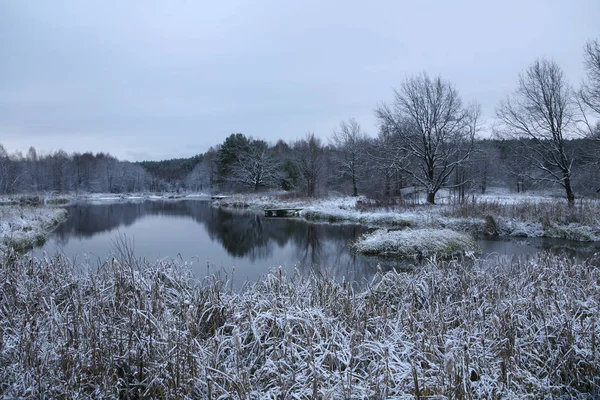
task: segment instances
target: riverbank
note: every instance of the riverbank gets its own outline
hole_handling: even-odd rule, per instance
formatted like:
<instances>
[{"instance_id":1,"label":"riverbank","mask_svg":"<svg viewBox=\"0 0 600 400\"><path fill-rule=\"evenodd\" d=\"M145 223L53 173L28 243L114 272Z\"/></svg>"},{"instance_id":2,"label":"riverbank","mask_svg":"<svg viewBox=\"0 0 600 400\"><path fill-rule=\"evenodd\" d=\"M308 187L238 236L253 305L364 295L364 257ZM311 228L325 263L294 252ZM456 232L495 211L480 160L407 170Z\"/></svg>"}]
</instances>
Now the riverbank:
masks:
<instances>
[{"instance_id":1,"label":"riverbank","mask_svg":"<svg viewBox=\"0 0 600 400\"><path fill-rule=\"evenodd\" d=\"M0 197L0 205L63 205L75 201L106 202L136 201L147 200L171 200L194 199L210 199L210 194L202 193L175 193L167 192L163 193L155 192L109 193L103 193L70 192L66 193L50 193L28 194L18 194Z\"/></svg>"},{"instance_id":2,"label":"riverbank","mask_svg":"<svg viewBox=\"0 0 600 400\"><path fill-rule=\"evenodd\" d=\"M496 197L489 195L480 198L474 197L462 204L417 204L405 205L401 204L380 205L375 201L360 197L340 197L324 199L286 199L280 196L237 195L214 201L215 206L231 208L240 208L259 211L265 208L302 208L301 216L308 220L357 223L374 228L397 228L410 227L414 229L448 229L477 236L487 234L504 237L545 237L581 241L600 241L600 200L579 200L572 209L561 199L539 196L515 196L509 199L504 195Z\"/></svg>"},{"instance_id":3,"label":"riverbank","mask_svg":"<svg viewBox=\"0 0 600 400\"><path fill-rule=\"evenodd\" d=\"M475 244L469 237L491 236L496 237L544 237L587 242L600 241L600 200L580 200L570 209L565 201L547 196L516 195L511 197L504 194L497 196L489 195L469 198L464 203L454 204L446 200L446 204L432 205L413 200L409 203L404 203L398 198L386 203L361 197L339 197L323 199L287 199L282 196L237 195L213 201L214 205L221 207L253 210L258 212L266 208L301 208L300 216L308 220L341 223L354 223L377 229L364 235L351 246L357 251L365 254L406 258L439 257L443 258L468 255L478 252ZM410 229L400 234L401 229Z\"/></svg>"},{"instance_id":4,"label":"riverbank","mask_svg":"<svg viewBox=\"0 0 600 400\"><path fill-rule=\"evenodd\" d=\"M378 274L365 291L356 292L351 285L328 280L321 275L286 276L278 269L240 293L232 292L227 282L213 276L198 284L185 267L173 262L144 263L128 257L107 260L97 269L80 269L59 256L44 260L18 259L0 269L0 325L3 333L0 345L0 398L42 397L152 398L253 398L259 396L274 398L401 398L430 397L483 398L580 398L600 394L600 348L594 339L600 337L599 269L596 263L541 255L522 265L430 262L415 271Z\"/></svg>"},{"instance_id":5,"label":"riverbank","mask_svg":"<svg viewBox=\"0 0 600 400\"><path fill-rule=\"evenodd\" d=\"M48 233L67 218L67 210L56 207L48 207L18 206L6 205L0 207L0 256L10 249L18 251L23 251L39 245L43 244L46 239Z\"/></svg>"}]
</instances>

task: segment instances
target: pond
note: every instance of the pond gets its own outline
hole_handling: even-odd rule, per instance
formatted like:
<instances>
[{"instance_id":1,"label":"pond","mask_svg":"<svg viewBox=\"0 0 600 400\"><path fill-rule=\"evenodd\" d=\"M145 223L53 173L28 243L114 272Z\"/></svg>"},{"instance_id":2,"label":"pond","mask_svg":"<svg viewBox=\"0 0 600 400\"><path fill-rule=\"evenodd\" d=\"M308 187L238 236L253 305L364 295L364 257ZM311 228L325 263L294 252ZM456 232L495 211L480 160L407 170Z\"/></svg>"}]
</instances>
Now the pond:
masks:
<instances>
[{"instance_id":1,"label":"pond","mask_svg":"<svg viewBox=\"0 0 600 400\"><path fill-rule=\"evenodd\" d=\"M247 281L256 281L273 269L280 267L291 274L296 268L302 275L314 270L338 280L363 283L371 279L377 269L406 268L407 262L356 255L349 250L348 244L368 229L361 226L346 224L312 223L293 218L268 218L256 213L233 211L212 207L208 201L196 200L148 200L111 203L78 202L68 206L69 218L53 231L43 248L32 251L34 255L62 253L77 262L93 266L115 253L125 241L136 257L151 261L167 258L190 263L194 274L200 279L214 272L231 279L236 287ZM570 256L586 256L600 250L600 244L593 245L549 239L528 239L511 241L478 240L484 257L498 257L514 261L520 257L532 255L542 249L551 249L557 252L567 251Z\"/></svg>"}]
</instances>

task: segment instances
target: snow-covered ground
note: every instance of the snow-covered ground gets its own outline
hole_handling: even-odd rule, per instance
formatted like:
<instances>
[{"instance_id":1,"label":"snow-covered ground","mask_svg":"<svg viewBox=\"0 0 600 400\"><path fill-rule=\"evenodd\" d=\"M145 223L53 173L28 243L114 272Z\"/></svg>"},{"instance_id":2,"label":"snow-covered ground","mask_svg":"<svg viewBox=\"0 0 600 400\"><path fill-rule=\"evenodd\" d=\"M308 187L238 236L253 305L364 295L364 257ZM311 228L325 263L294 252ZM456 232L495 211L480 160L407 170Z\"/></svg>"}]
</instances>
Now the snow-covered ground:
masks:
<instances>
[{"instance_id":1,"label":"snow-covered ground","mask_svg":"<svg viewBox=\"0 0 600 400\"><path fill-rule=\"evenodd\" d=\"M287 199L281 196L237 195L215 201L214 204L222 207L241 208L259 211L265 208L302 208L301 214L305 219L335 222L345 222L356 223L371 227L399 227L447 229L474 234L482 234L486 226L485 217L490 215L496 223L501 236L533 237L550 237L581 241L600 241L600 200L581 200L572 211L567 208L565 200L546 194L512 194L498 189L491 194L472 197L468 206L445 204L428 205L424 204L404 206L378 207L364 207L371 202L363 197L339 197L319 199ZM576 218L572 218L575 213L581 214ZM472 208L472 212L460 212Z\"/></svg>"},{"instance_id":2,"label":"snow-covered ground","mask_svg":"<svg viewBox=\"0 0 600 400\"><path fill-rule=\"evenodd\" d=\"M0 253L2 253L10 247L18 249L24 249L44 242L47 233L67 218L67 212L65 209L53 207L32 207L10 206L0 206Z\"/></svg>"},{"instance_id":3,"label":"snow-covered ground","mask_svg":"<svg viewBox=\"0 0 600 400\"><path fill-rule=\"evenodd\" d=\"M174 200L190 198L191 199L208 199L212 196L207 193L198 192L192 193L158 193L150 192L128 193L100 193L71 192L67 193L45 193L26 195L22 195L0 196L0 204L19 204L22 197L39 197L41 204L56 204L67 203L71 201L81 200L95 202L111 202L128 201L168 199Z\"/></svg>"}]
</instances>

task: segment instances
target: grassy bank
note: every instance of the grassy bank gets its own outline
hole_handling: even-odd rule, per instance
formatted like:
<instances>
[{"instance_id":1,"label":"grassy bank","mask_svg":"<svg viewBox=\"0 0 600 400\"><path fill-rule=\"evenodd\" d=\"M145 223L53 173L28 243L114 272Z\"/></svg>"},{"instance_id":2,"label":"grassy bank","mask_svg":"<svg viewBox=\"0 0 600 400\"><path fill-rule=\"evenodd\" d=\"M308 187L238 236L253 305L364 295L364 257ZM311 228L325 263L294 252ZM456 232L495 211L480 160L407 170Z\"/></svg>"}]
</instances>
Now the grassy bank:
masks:
<instances>
[{"instance_id":1,"label":"grassy bank","mask_svg":"<svg viewBox=\"0 0 600 400\"><path fill-rule=\"evenodd\" d=\"M337 283L316 275L308 277L285 277L277 270L241 293L233 293L226 282L211 277L198 285L184 266L163 262L146 265L124 251L122 257L111 259L89 272L80 272L60 257L37 260L18 258L0 267L0 397L188 398L422 398L439 395L455 398L535 398L600 396L600 352L597 341L600 336L600 270L595 262L577 263L568 259L542 256L524 265L477 266L454 263L429 263L411 273L390 272L376 277L366 290L357 293L350 285Z\"/></svg>"},{"instance_id":2,"label":"grassy bank","mask_svg":"<svg viewBox=\"0 0 600 400\"><path fill-rule=\"evenodd\" d=\"M496 230L495 234L499 236L532 237L547 237L581 241L600 241L600 200L580 200L570 209L565 202L559 199L539 197L516 197L510 201L490 196L480 198L472 197L462 204L404 204L400 202L393 204L383 205L379 202L358 197L342 197L326 199L289 199L275 196L237 195L213 202L217 206L233 208L241 208L259 211L265 208L303 208L301 215L308 220L355 223L373 227L402 228L402 227L442 229L448 229L477 235L488 233L490 217L494 222Z\"/></svg>"},{"instance_id":3,"label":"grassy bank","mask_svg":"<svg viewBox=\"0 0 600 400\"><path fill-rule=\"evenodd\" d=\"M576 201L573 207L569 207L565 201L544 199L539 199L535 201L526 201L505 203L500 200L490 199L483 201L474 199L461 204L446 206L442 212L443 216L453 218L473 218L484 219L491 216L495 222L500 236L548 237L580 241L600 241L600 202L596 200L585 199Z\"/></svg>"},{"instance_id":4,"label":"grassy bank","mask_svg":"<svg viewBox=\"0 0 600 400\"><path fill-rule=\"evenodd\" d=\"M49 231L55 228L58 224L66 219L67 215L66 210L60 208L27 206L6 205L0 207L0 254L4 253L11 249L22 251L32 248L33 246L43 244Z\"/></svg>"}]
</instances>

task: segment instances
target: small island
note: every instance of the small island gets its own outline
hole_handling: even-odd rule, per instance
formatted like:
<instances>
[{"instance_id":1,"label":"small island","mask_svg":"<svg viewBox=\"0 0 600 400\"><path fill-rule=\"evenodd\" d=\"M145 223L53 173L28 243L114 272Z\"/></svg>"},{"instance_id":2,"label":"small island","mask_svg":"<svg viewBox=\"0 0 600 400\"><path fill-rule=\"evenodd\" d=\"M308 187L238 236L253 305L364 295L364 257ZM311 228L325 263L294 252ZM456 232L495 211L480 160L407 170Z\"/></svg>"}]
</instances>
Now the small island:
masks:
<instances>
[{"instance_id":1,"label":"small island","mask_svg":"<svg viewBox=\"0 0 600 400\"><path fill-rule=\"evenodd\" d=\"M419 260L426 258L449 258L475 254L477 246L473 238L469 235L448 229L412 229L408 228L404 230L395 230L379 229L364 235L353 244L353 248L358 252L365 254L389 257L409 258Z\"/></svg>"}]
</instances>

